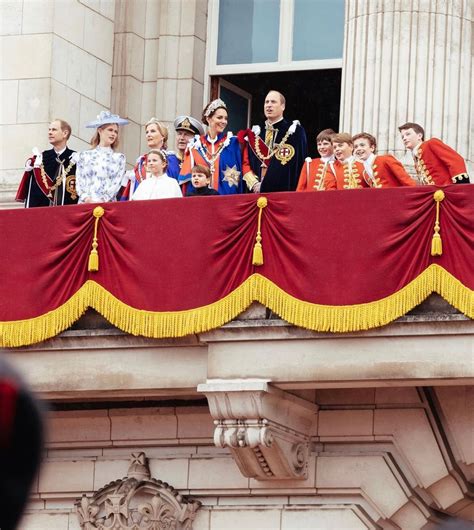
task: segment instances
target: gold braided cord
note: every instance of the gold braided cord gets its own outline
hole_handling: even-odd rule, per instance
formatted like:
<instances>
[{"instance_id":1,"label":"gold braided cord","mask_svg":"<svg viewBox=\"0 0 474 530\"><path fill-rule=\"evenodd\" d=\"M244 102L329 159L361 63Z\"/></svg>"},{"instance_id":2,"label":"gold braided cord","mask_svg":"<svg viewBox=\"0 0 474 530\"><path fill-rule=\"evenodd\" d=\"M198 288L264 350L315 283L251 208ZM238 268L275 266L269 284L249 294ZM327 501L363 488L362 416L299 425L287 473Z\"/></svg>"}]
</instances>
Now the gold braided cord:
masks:
<instances>
[{"instance_id":1,"label":"gold braided cord","mask_svg":"<svg viewBox=\"0 0 474 530\"><path fill-rule=\"evenodd\" d=\"M404 288L383 299L363 304L340 306L319 305L300 300L286 293L271 281L259 274L254 274L230 294L214 303L193 309L173 312L155 312L136 309L122 302L97 283L89 280L62 306L44 315L27 320L0 322L0 345L6 347L24 346L51 338L71 326L84 312L89 307L93 307L112 324L129 334L157 338L179 337L195 333L199 333L220 327L246 309L255 300L268 307L289 323L315 331L348 332L368 329L384 325L405 314L425 299L433 292L437 292L451 304L470 318L474 318L474 291L468 288L443 268L435 264L430 266Z\"/></svg>"},{"instance_id":2,"label":"gold braided cord","mask_svg":"<svg viewBox=\"0 0 474 530\"><path fill-rule=\"evenodd\" d=\"M261 229L261 224L262 214L263 208L267 207L268 201L266 197L259 197L257 201L258 213L257 229L256 240L253 251L252 264L256 266L260 266L264 264L263 249L261 242L262 242Z\"/></svg>"},{"instance_id":3,"label":"gold braided cord","mask_svg":"<svg viewBox=\"0 0 474 530\"><path fill-rule=\"evenodd\" d=\"M444 192L441 190L437 190L434 194L433 198L436 204L436 216L434 228L434 234L432 239L431 256L437 256L442 255L442 241L440 233L440 202L444 200L445 196Z\"/></svg>"},{"instance_id":4,"label":"gold braided cord","mask_svg":"<svg viewBox=\"0 0 474 530\"><path fill-rule=\"evenodd\" d=\"M88 272L97 272L99 269L98 239L97 235L98 231L98 226L100 218L104 215L105 211L103 207L98 206L93 209L93 217L95 218L94 227L94 231L92 244L92 248L89 256L88 267Z\"/></svg>"}]
</instances>

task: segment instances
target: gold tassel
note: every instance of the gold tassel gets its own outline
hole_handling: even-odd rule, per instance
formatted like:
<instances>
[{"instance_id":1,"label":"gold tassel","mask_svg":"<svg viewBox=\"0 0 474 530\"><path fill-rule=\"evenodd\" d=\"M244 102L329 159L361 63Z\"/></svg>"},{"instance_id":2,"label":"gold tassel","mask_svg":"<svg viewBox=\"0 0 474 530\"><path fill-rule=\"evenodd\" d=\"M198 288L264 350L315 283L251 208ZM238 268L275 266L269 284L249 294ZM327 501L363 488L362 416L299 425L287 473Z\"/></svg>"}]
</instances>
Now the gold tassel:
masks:
<instances>
[{"instance_id":1,"label":"gold tassel","mask_svg":"<svg viewBox=\"0 0 474 530\"><path fill-rule=\"evenodd\" d=\"M98 249L98 242L97 235L99 219L104 215L104 209L100 206L96 206L93 211L93 215L95 218L94 233L92 245L92 249L89 256L88 269L89 272L95 272L99 270L99 257L97 247Z\"/></svg>"},{"instance_id":2,"label":"gold tassel","mask_svg":"<svg viewBox=\"0 0 474 530\"><path fill-rule=\"evenodd\" d=\"M262 241L261 232L261 220L263 208L267 206L267 197L260 197L257 201L257 207L259 208L258 217L258 224L256 238L256 242L254 246L253 253L252 264L256 266L260 266L264 264L263 254L263 250L261 242Z\"/></svg>"},{"instance_id":3,"label":"gold tassel","mask_svg":"<svg viewBox=\"0 0 474 530\"><path fill-rule=\"evenodd\" d=\"M440 203L445 197L445 193L441 190L437 190L433 197L436 203L436 217L434 229L434 234L432 239L431 252L431 256L438 256L442 255L442 240L440 234L440 224L439 220L440 216Z\"/></svg>"}]
</instances>

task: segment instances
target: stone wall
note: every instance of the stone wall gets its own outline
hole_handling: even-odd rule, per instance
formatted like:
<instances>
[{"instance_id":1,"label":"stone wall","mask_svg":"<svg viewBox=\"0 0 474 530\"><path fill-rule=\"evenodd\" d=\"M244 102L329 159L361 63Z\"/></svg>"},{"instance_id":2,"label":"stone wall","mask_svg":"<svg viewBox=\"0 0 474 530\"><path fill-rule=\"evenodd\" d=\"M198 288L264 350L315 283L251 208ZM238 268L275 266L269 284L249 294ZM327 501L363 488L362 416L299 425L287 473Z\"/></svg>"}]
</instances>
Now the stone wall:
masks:
<instances>
[{"instance_id":1,"label":"stone wall","mask_svg":"<svg viewBox=\"0 0 474 530\"><path fill-rule=\"evenodd\" d=\"M92 133L83 126L103 109L110 107L111 95L112 64L114 51L115 0L64 0L58 1L14 0L0 3L2 64L1 70L2 110L0 121L0 201L11 201L20 178L23 165L33 146L43 149L47 147L47 125L55 117L64 119L71 124L73 131L70 146L75 149L86 149Z\"/></svg>"},{"instance_id":2,"label":"stone wall","mask_svg":"<svg viewBox=\"0 0 474 530\"><path fill-rule=\"evenodd\" d=\"M170 125L178 114L192 113L200 117L203 105L204 65L207 17L207 1L108 0L5 0L0 2L1 98L0 131L0 205L11 206L25 161L34 145L43 150L47 147L47 125L53 118L63 118L71 124L73 132L69 145L76 150L87 149L92 133L84 126L104 108L129 118L131 123L123 129L121 148L131 164L145 149L143 126L153 115ZM171 130L170 148L174 148L174 134Z\"/></svg>"},{"instance_id":3,"label":"stone wall","mask_svg":"<svg viewBox=\"0 0 474 530\"><path fill-rule=\"evenodd\" d=\"M465 411L472 410L473 391L467 387L440 387L432 392L439 405L432 409L426 399L426 392L411 388L346 389L316 390L313 397L320 407L317 431L313 438L308 477L304 480L256 480L242 475L228 450L216 448L212 441L214 426L206 406L131 407L94 410L64 410L50 413L48 444L44 463L36 482L29 507L21 526L22 530L44 529L77 530L79 526L73 503L84 494L90 495L110 482L127 476L131 453L146 452L152 477L168 483L182 494L203 502L193 526L194 530L213 530L251 528L279 530L321 528L365 529L370 528L422 528L431 521L438 521L437 509L468 518L472 505L455 479L446 454L450 451L457 453L461 464L472 468L474 455L469 444L472 423ZM431 416L433 410L441 412L444 432L449 432L451 443L448 452Z\"/></svg>"}]
</instances>

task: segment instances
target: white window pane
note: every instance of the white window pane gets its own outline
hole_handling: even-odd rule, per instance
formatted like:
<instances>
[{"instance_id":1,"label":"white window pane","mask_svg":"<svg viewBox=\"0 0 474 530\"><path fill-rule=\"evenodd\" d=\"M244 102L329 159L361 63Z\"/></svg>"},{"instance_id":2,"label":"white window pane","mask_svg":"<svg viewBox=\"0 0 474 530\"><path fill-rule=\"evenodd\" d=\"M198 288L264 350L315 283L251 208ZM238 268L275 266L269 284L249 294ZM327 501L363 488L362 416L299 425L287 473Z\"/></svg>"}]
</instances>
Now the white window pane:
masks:
<instances>
[{"instance_id":1,"label":"white window pane","mask_svg":"<svg viewBox=\"0 0 474 530\"><path fill-rule=\"evenodd\" d=\"M344 26L344 0L294 0L293 60L313 60L342 58Z\"/></svg>"},{"instance_id":2,"label":"white window pane","mask_svg":"<svg viewBox=\"0 0 474 530\"><path fill-rule=\"evenodd\" d=\"M277 62L278 56L280 0L219 0L219 18L217 64L241 64L267 62Z\"/></svg>"}]
</instances>

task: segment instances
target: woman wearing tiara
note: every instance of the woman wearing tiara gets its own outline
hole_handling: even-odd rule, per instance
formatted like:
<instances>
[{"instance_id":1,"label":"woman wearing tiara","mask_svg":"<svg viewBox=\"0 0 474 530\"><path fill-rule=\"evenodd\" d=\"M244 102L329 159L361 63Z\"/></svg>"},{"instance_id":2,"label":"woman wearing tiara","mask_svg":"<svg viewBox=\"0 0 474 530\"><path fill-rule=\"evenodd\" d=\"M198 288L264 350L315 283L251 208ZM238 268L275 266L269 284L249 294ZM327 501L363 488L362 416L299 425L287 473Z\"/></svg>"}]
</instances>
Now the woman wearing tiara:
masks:
<instances>
[{"instance_id":1,"label":"woman wearing tiara","mask_svg":"<svg viewBox=\"0 0 474 530\"><path fill-rule=\"evenodd\" d=\"M195 136L187 147L179 179L179 183L191 188L191 175L192 169L196 164L208 167L211 173L210 186L222 195L242 193L242 170L241 153L238 140L230 132L224 133L228 120L227 106L220 98L210 102L203 111L202 122L208 126L207 135Z\"/></svg>"},{"instance_id":2,"label":"woman wearing tiara","mask_svg":"<svg viewBox=\"0 0 474 530\"><path fill-rule=\"evenodd\" d=\"M125 187L121 194L122 201L131 199L135 191L141 182L145 180L150 175L147 171L147 154L143 154L137 160L133 170L127 171L126 180L123 184ZM166 126L156 118L152 117L145 125L145 131L147 144L149 149L167 150L168 130ZM167 175L177 180L180 172L180 162L176 155L172 152L166 152L167 164Z\"/></svg>"}]
</instances>

